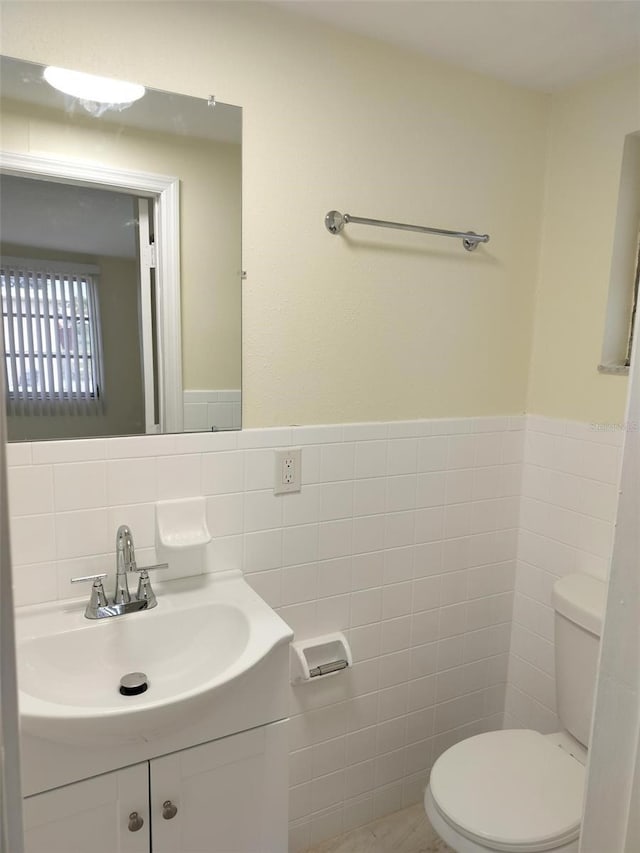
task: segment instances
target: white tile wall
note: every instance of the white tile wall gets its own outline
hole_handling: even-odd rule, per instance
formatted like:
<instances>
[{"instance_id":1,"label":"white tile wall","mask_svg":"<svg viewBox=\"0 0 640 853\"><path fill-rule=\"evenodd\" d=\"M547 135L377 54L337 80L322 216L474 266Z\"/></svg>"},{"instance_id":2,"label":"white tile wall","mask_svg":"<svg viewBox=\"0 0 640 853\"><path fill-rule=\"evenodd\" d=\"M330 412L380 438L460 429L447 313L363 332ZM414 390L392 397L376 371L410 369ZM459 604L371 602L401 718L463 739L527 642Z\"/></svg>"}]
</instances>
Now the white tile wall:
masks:
<instances>
[{"instance_id":1,"label":"white tile wall","mask_svg":"<svg viewBox=\"0 0 640 853\"><path fill-rule=\"evenodd\" d=\"M299 639L339 629L347 632L353 647L354 665L350 671L322 682L291 688L291 805L292 845L300 847L420 799L433 758L460 737L502 725L514 583L524 418L502 418L360 424L9 445L10 497L16 602L25 604L78 595L70 576L113 570L115 530L124 521L133 528L140 563L153 562L155 500L204 495L214 541L210 547L214 568L241 567L254 588L289 622ZM275 497L272 492L273 446L302 446L302 492Z\"/></svg>"},{"instance_id":2,"label":"white tile wall","mask_svg":"<svg viewBox=\"0 0 640 853\"><path fill-rule=\"evenodd\" d=\"M234 429L239 429L241 425L241 390L184 390L183 395L184 429L191 431L204 431Z\"/></svg>"},{"instance_id":3,"label":"white tile wall","mask_svg":"<svg viewBox=\"0 0 640 853\"><path fill-rule=\"evenodd\" d=\"M551 588L556 578L575 570L606 577L611 546L622 432L535 416L362 424L9 445L9 472L16 601L20 605L78 594L68 583L71 576L113 569L115 529L125 521L133 527L140 561L153 561L155 500L196 495L206 495L213 568L241 567L252 585L290 623L299 638L340 629L350 637L355 664L348 673L291 691L291 798L292 848L298 849L419 799L434 757L458 739L503 723L548 731L556 730ZM302 492L273 497L273 446L303 447Z\"/></svg>"},{"instance_id":4,"label":"white tile wall","mask_svg":"<svg viewBox=\"0 0 640 853\"><path fill-rule=\"evenodd\" d=\"M535 416L527 416L516 578L504 726L530 727L546 733L557 731L554 653L554 614L551 604L551 591L556 579L572 572L585 572L606 580L612 547L623 431L615 425L587 424Z\"/></svg>"}]
</instances>

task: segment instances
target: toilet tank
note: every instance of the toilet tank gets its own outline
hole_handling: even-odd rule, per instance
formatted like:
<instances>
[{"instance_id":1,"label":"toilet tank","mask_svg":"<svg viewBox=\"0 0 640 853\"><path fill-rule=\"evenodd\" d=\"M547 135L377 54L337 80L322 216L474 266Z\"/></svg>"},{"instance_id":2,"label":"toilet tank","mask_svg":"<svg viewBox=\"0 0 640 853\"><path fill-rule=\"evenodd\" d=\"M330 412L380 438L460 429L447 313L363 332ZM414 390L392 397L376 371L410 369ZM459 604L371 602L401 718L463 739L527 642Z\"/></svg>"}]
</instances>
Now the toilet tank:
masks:
<instances>
[{"instance_id":1,"label":"toilet tank","mask_svg":"<svg viewBox=\"0 0 640 853\"><path fill-rule=\"evenodd\" d=\"M606 600L606 584L592 576L581 574L571 574L557 581L553 590L553 604L555 611L555 652L558 716L563 727L586 747L588 743L597 671L600 639Z\"/></svg>"}]
</instances>

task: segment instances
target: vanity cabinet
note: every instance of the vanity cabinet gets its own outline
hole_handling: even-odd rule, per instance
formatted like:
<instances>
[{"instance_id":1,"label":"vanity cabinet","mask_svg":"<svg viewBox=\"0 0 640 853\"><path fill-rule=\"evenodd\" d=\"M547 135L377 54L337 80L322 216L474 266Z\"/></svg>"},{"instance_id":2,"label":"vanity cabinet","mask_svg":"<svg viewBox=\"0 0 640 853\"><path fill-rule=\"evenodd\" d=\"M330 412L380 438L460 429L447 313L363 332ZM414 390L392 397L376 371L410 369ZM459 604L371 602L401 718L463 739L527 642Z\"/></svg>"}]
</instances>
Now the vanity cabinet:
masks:
<instances>
[{"instance_id":1,"label":"vanity cabinet","mask_svg":"<svg viewBox=\"0 0 640 853\"><path fill-rule=\"evenodd\" d=\"M288 781L288 764L285 722L280 722L152 760L150 764L150 797L152 821L153 853L257 853L287 853ZM164 803L168 800L178 808L171 820L162 818Z\"/></svg>"},{"instance_id":2,"label":"vanity cabinet","mask_svg":"<svg viewBox=\"0 0 640 853\"><path fill-rule=\"evenodd\" d=\"M23 802L25 846L25 853L130 853L150 853L150 840L148 798L148 765L146 762L26 798ZM130 814L137 810L144 823L138 832L129 831Z\"/></svg>"},{"instance_id":3,"label":"vanity cabinet","mask_svg":"<svg viewBox=\"0 0 640 853\"><path fill-rule=\"evenodd\" d=\"M25 853L194 853L284 853L287 849L287 762L286 721L281 721L196 746L26 798L24 802L25 828Z\"/></svg>"}]
</instances>

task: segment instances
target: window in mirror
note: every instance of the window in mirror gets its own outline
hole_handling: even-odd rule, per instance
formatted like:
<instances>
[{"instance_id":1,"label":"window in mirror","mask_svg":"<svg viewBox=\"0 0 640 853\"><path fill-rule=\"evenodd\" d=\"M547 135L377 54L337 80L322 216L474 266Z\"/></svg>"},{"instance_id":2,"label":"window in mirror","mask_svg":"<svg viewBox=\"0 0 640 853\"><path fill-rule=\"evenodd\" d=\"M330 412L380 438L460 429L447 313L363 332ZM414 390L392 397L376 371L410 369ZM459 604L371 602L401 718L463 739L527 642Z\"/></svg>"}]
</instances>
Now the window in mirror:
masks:
<instances>
[{"instance_id":1,"label":"window in mirror","mask_svg":"<svg viewBox=\"0 0 640 853\"><path fill-rule=\"evenodd\" d=\"M4 257L0 269L0 288L3 320L5 383L12 413L29 412L41 414L46 410L80 410L88 406L98 407L101 400L101 355L96 282L99 268Z\"/></svg>"},{"instance_id":2,"label":"window in mirror","mask_svg":"<svg viewBox=\"0 0 640 853\"><path fill-rule=\"evenodd\" d=\"M597 369L603 373L628 374L633 341L637 336L635 325L637 320L638 278L640 271L640 132L634 132L625 138L619 187L604 337L601 362Z\"/></svg>"}]
</instances>

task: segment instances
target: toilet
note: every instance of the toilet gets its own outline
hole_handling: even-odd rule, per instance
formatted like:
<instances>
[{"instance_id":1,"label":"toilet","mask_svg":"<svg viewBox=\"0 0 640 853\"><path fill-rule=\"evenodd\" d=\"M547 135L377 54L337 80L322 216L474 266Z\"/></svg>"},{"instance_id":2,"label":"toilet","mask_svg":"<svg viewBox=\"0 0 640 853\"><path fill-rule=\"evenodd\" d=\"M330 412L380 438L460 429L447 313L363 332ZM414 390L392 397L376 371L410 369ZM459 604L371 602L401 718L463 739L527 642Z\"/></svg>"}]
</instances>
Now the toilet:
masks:
<instances>
[{"instance_id":1,"label":"toilet","mask_svg":"<svg viewBox=\"0 0 640 853\"><path fill-rule=\"evenodd\" d=\"M443 840L458 853L533 853L550 850L556 853L577 853L586 775L585 768L598 660L599 643L606 599L606 584L590 576L574 573L557 581L554 587L556 680L558 715L563 730L550 736L531 730L503 730L484 733L461 741L444 752L434 764L425 796L425 809L433 827Z\"/></svg>"}]
</instances>

